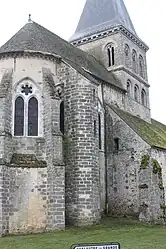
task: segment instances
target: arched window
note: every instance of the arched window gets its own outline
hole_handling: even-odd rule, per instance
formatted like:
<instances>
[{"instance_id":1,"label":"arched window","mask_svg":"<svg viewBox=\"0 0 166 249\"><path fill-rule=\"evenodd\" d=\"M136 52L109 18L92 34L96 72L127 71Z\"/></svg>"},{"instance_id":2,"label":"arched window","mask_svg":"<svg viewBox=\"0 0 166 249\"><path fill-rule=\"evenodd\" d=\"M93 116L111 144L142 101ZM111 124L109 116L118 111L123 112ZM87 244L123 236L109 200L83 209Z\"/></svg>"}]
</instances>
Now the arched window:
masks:
<instances>
[{"instance_id":1,"label":"arched window","mask_svg":"<svg viewBox=\"0 0 166 249\"><path fill-rule=\"evenodd\" d=\"M125 44L125 56L128 57L130 52L130 50L128 44Z\"/></svg>"},{"instance_id":2,"label":"arched window","mask_svg":"<svg viewBox=\"0 0 166 249\"><path fill-rule=\"evenodd\" d=\"M134 72L137 73L137 54L135 50L133 50L132 53L132 67Z\"/></svg>"},{"instance_id":3,"label":"arched window","mask_svg":"<svg viewBox=\"0 0 166 249\"><path fill-rule=\"evenodd\" d=\"M60 130L63 135L64 133L64 101L62 101L60 105Z\"/></svg>"},{"instance_id":4,"label":"arched window","mask_svg":"<svg viewBox=\"0 0 166 249\"><path fill-rule=\"evenodd\" d=\"M101 131L101 116L102 115L98 114L98 118L99 132L99 149L102 149L102 144Z\"/></svg>"},{"instance_id":5,"label":"arched window","mask_svg":"<svg viewBox=\"0 0 166 249\"><path fill-rule=\"evenodd\" d=\"M31 97L33 98L30 98L28 105L28 136L38 136L38 102L36 98L35 97Z\"/></svg>"},{"instance_id":6,"label":"arched window","mask_svg":"<svg viewBox=\"0 0 166 249\"><path fill-rule=\"evenodd\" d=\"M142 89L141 94L141 101L142 105L147 106L147 98L146 93L144 89Z\"/></svg>"},{"instance_id":7,"label":"arched window","mask_svg":"<svg viewBox=\"0 0 166 249\"><path fill-rule=\"evenodd\" d=\"M125 44L125 50L124 48L125 56L125 63L128 68L130 65L130 49L128 45L129 44Z\"/></svg>"},{"instance_id":8,"label":"arched window","mask_svg":"<svg viewBox=\"0 0 166 249\"><path fill-rule=\"evenodd\" d=\"M30 79L26 78L19 83L15 89L14 95L13 108L14 115L13 124L13 130L14 130L13 134L16 136L37 136L42 135L42 122L43 122L41 114L42 110L40 90ZM40 107L39 105L40 102ZM39 128L40 125L40 130Z\"/></svg>"},{"instance_id":9,"label":"arched window","mask_svg":"<svg viewBox=\"0 0 166 249\"><path fill-rule=\"evenodd\" d=\"M138 103L139 99L139 87L136 85L135 84L134 91L134 98Z\"/></svg>"},{"instance_id":10,"label":"arched window","mask_svg":"<svg viewBox=\"0 0 166 249\"><path fill-rule=\"evenodd\" d=\"M130 96L131 93L131 81L129 79L127 82L127 91Z\"/></svg>"},{"instance_id":11,"label":"arched window","mask_svg":"<svg viewBox=\"0 0 166 249\"><path fill-rule=\"evenodd\" d=\"M17 136L23 136L24 132L24 102L23 98L19 96L19 97L16 98L15 103L15 107L14 122L14 135Z\"/></svg>"},{"instance_id":12,"label":"arched window","mask_svg":"<svg viewBox=\"0 0 166 249\"><path fill-rule=\"evenodd\" d=\"M108 66L111 67L109 66L114 66L115 64L115 49L113 45L108 45L110 46L107 46L108 60Z\"/></svg>"},{"instance_id":13,"label":"arched window","mask_svg":"<svg viewBox=\"0 0 166 249\"><path fill-rule=\"evenodd\" d=\"M144 78L144 61L142 56L140 54L139 59L139 72L140 76Z\"/></svg>"}]
</instances>

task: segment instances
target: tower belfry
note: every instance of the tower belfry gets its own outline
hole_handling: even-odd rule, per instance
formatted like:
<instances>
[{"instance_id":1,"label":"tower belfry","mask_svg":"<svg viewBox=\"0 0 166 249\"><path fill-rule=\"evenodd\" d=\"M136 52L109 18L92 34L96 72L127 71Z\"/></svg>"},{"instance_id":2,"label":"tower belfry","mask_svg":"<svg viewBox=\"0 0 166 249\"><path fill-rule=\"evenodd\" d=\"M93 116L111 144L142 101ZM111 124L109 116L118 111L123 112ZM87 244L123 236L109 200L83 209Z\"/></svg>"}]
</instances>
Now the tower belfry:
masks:
<instances>
[{"instance_id":1,"label":"tower belfry","mask_svg":"<svg viewBox=\"0 0 166 249\"><path fill-rule=\"evenodd\" d=\"M86 0L86 2L74 35L71 37L70 42L81 49L92 55L104 65L109 72L114 73L119 79L124 88L129 92L127 99L132 103L127 106L132 107L127 110L143 118L148 117L147 120L150 120L150 113L147 109L150 107L149 98L149 87L147 73L146 54L148 47L139 37L136 32L129 14L125 5L125 0ZM146 94L146 102L144 97ZM141 104L141 112L140 109L140 102Z\"/></svg>"}]
</instances>

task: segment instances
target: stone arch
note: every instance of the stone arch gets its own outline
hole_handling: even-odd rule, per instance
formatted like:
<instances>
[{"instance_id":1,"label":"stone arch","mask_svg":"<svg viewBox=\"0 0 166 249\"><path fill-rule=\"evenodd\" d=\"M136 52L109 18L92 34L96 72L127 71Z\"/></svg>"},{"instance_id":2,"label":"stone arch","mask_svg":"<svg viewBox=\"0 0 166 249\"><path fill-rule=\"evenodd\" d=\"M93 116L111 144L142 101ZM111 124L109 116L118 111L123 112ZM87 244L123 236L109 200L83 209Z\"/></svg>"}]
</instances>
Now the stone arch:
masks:
<instances>
[{"instance_id":1,"label":"stone arch","mask_svg":"<svg viewBox=\"0 0 166 249\"><path fill-rule=\"evenodd\" d=\"M144 77L144 60L142 55L139 55L139 74L143 79Z\"/></svg>"},{"instance_id":2,"label":"stone arch","mask_svg":"<svg viewBox=\"0 0 166 249\"><path fill-rule=\"evenodd\" d=\"M36 97L33 96L29 99L28 104L28 136L38 136L38 101Z\"/></svg>"},{"instance_id":3,"label":"stone arch","mask_svg":"<svg viewBox=\"0 0 166 249\"><path fill-rule=\"evenodd\" d=\"M147 95L145 90L143 89L142 88L141 95L141 104L145 106L147 106Z\"/></svg>"},{"instance_id":4,"label":"stone arch","mask_svg":"<svg viewBox=\"0 0 166 249\"><path fill-rule=\"evenodd\" d=\"M134 97L135 101L139 102L139 88L137 84L134 86Z\"/></svg>"},{"instance_id":5,"label":"stone arch","mask_svg":"<svg viewBox=\"0 0 166 249\"><path fill-rule=\"evenodd\" d=\"M14 111L14 135L17 136L23 136L24 132L24 98L23 100L22 96L17 96L14 103L15 104Z\"/></svg>"},{"instance_id":6,"label":"stone arch","mask_svg":"<svg viewBox=\"0 0 166 249\"><path fill-rule=\"evenodd\" d=\"M42 116L43 110L43 106L42 93L40 87L36 82L29 77L25 77L20 80L14 84L12 98L13 113L12 126L13 135L17 135L15 132L16 121L15 118L15 111L16 105L15 107L15 102L18 97L21 97L24 101L24 125L23 134L20 136L42 136L43 134L43 114ZM29 103L31 107L32 100L34 100L33 106L34 108L29 108ZM29 117L29 115L30 110L31 111L31 115ZM31 127L33 129L30 129L30 125ZM35 103L34 105L35 101L36 101L36 106ZM35 105L37 109L35 109Z\"/></svg>"},{"instance_id":7,"label":"stone arch","mask_svg":"<svg viewBox=\"0 0 166 249\"><path fill-rule=\"evenodd\" d=\"M130 48L128 44L125 44L124 50L125 58L125 65L128 67L130 67Z\"/></svg>"},{"instance_id":8,"label":"stone arch","mask_svg":"<svg viewBox=\"0 0 166 249\"><path fill-rule=\"evenodd\" d=\"M115 44L113 43L109 43L109 45L108 43L106 47L107 59L107 66L110 67L115 65Z\"/></svg>"},{"instance_id":9,"label":"stone arch","mask_svg":"<svg viewBox=\"0 0 166 249\"><path fill-rule=\"evenodd\" d=\"M21 79L14 83L13 88L13 92L16 91L16 90L18 86L19 85L23 82L27 81L32 83L34 86L35 84L35 86L38 90L39 91L41 92L42 91L40 86L38 85L40 84L36 84L36 81L32 78L28 76L26 76L22 78Z\"/></svg>"},{"instance_id":10,"label":"stone arch","mask_svg":"<svg viewBox=\"0 0 166 249\"><path fill-rule=\"evenodd\" d=\"M132 52L132 68L135 73L137 73L137 54L136 50L133 49Z\"/></svg>"},{"instance_id":11,"label":"stone arch","mask_svg":"<svg viewBox=\"0 0 166 249\"><path fill-rule=\"evenodd\" d=\"M131 95L132 85L131 81L128 79L127 82L127 86L126 86L128 94Z\"/></svg>"}]
</instances>

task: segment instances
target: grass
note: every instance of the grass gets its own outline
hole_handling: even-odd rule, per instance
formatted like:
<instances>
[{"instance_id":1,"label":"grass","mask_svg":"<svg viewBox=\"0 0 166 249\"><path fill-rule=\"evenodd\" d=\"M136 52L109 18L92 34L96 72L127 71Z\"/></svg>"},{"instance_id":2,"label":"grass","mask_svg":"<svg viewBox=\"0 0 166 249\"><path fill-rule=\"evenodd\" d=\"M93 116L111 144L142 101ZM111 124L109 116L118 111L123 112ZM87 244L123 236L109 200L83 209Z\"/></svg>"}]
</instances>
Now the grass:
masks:
<instances>
[{"instance_id":1,"label":"grass","mask_svg":"<svg viewBox=\"0 0 166 249\"><path fill-rule=\"evenodd\" d=\"M59 231L51 233L47 233L34 235L18 236L12 236L0 238L0 249L69 249L72 244L82 243L89 242L120 242L121 246L121 249L166 249L166 227L161 226L157 225L151 225L143 224L137 221L131 219L117 218L107 218L102 221L102 224L94 226L81 228L68 228L64 231Z\"/></svg>"}]
</instances>

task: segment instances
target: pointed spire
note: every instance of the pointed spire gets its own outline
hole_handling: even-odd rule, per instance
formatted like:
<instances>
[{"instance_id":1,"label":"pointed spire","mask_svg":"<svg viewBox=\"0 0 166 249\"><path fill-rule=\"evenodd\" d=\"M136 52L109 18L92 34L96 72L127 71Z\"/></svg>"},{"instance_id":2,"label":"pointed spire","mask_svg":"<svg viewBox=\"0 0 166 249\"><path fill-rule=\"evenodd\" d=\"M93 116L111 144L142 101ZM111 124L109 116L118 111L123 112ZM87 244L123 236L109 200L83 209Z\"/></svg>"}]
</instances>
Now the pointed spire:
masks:
<instances>
[{"instance_id":1,"label":"pointed spire","mask_svg":"<svg viewBox=\"0 0 166 249\"><path fill-rule=\"evenodd\" d=\"M74 35L72 36L70 40L72 41L80 39L87 36L88 35L94 34L111 28L120 25L122 25L131 32L136 35L136 33L133 25L127 10L123 1L124 0L86 0L86 3L82 13L81 17Z\"/></svg>"}]
</instances>

